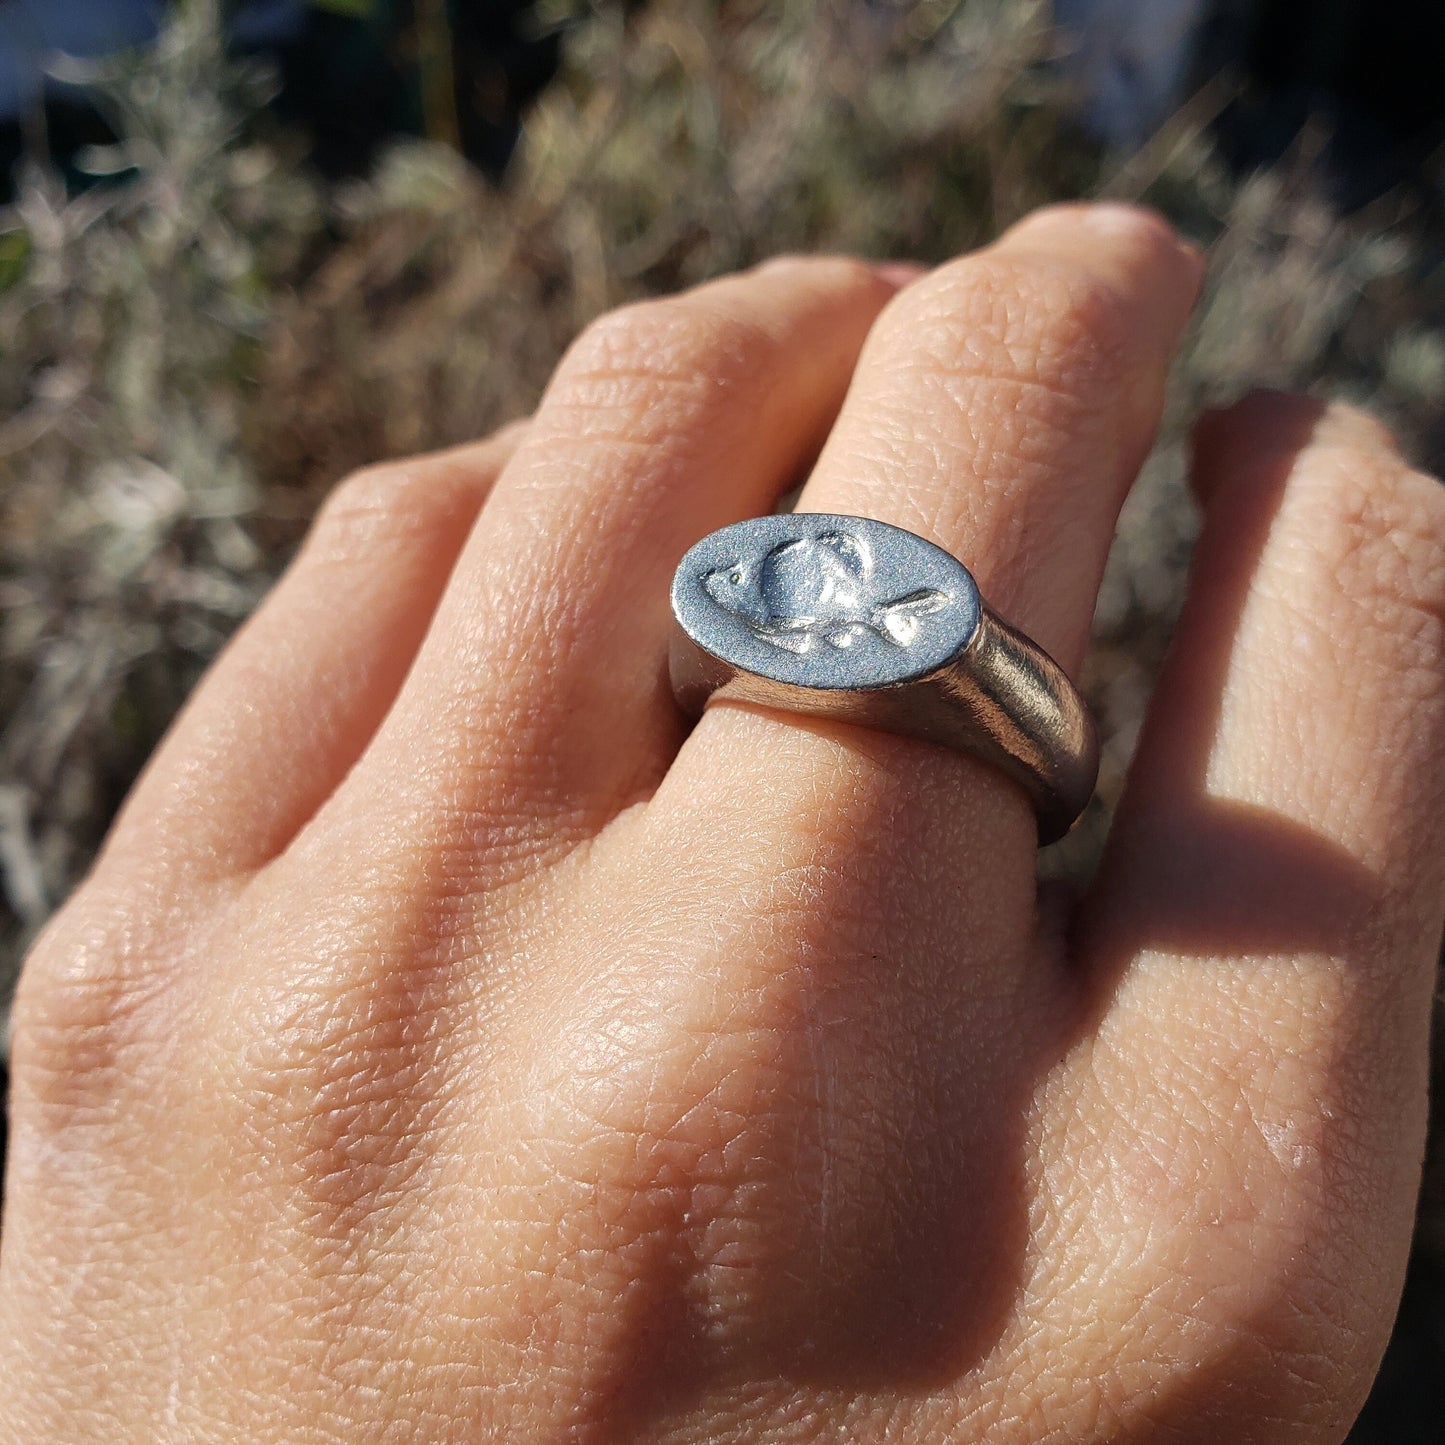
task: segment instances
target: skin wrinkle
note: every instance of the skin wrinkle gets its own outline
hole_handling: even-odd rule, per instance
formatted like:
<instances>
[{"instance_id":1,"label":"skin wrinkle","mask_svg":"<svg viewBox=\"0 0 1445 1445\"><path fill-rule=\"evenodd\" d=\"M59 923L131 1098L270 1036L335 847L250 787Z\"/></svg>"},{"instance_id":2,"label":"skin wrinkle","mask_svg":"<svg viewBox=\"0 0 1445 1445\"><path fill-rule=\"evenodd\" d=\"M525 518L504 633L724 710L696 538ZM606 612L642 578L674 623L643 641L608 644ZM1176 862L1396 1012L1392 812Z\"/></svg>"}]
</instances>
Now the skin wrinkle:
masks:
<instances>
[{"instance_id":1,"label":"skin wrinkle","mask_svg":"<svg viewBox=\"0 0 1445 1445\"><path fill-rule=\"evenodd\" d=\"M199 935L203 943L222 931L232 890L225 886L211 890L212 919L192 900L164 897L151 901L156 889L144 889L129 915L114 906L115 892L98 879L84 885L71 910L47 929L45 966L26 970L14 1002L14 1137L18 1144L25 1128L22 1101L42 1115L46 1134L83 1160L92 1154L84 1138L96 1128L109 1129L128 1080L153 1078L175 1054L179 1026L187 1015L187 934Z\"/></svg>"},{"instance_id":2,"label":"skin wrinkle","mask_svg":"<svg viewBox=\"0 0 1445 1445\"><path fill-rule=\"evenodd\" d=\"M911 300L922 314L899 318L901 327L887 339L897 344L911 331L920 341L897 360L907 368L929 374L949 386L962 383L965 392L980 383L995 383L1024 392L1036 391L1043 406L1083 416L1097 415L1088 400L1129 390L1124 383L1136 373L1135 359L1149 338L1141 336L1134 322L1137 299L1123 294L1088 267L1031 256L1001 261L975 257L944 276L931 293L915 287L896 306L901 312ZM1100 418L1126 435L1138 430L1108 418ZM1150 416L1154 409L1146 404L1139 409ZM919 304L926 293L930 310Z\"/></svg>"},{"instance_id":3,"label":"skin wrinkle","mask_svg":"<svg viewBox=\"0 0 1445 1445\"><path fill-rule=\"evenodd\" d=\"M830 1237L834 1216L834 1196L837 1189L837 1173L831 1141L840 1132L836 1098L837 1066L829 1049L815 999L817 976L812 966L804 960L799 966L803 973L804 1023L807 1069L813 1083L813 1111L817 1126L814 1144L819 1168L817 1220L818 1257L814 1266L820 1273L825 1265L824 1242Z\"/></svg>"},{"instance_id":4,"label":"skin wrinkle","mask_svg":"<svg viewBox=\"0 0 1445 1445\"><path fill-rule=\"evenodd\" d=\"M439 468L404 463L373 466L351 476L335 487L325 499L299 553L309 568L346 570L351 564L375 560L378 545L431 541L438 530L465 529L472 516L479 478L475 466L458 466L450 474L438 475Z\"/></svg>"},{"instance_id":5,"label":"skin wrinkle","mask_svg":"<svg viewBox=\"0 0 1445 1445\"><path fill-rule=\"evenodd\" d=\"M95 1263L89 1339L37 1343L0 1403L0 1431L43 1444L40 1417L112 1439L128 1402L144 1433L174 1404L193 1438L938 1441L1330 1439L1363 1388L1383 1333L1411 1185L1428 970L1423 871L1382 881L1395 848L1429 843L1434 822L1407 814L1423 793L1372 789L1382 816L1349 801L1348 751L1320 745L1317 778L1298 780L1249 735L1302 714L1380 729L1391 767L1419 756L1435 723L1356 698L1237 691L1239 601L1281 555L1233 498L1211 553L1217 612L1181 625L1185 676L1164 689L1191 722L1164 735L1182 750L1148 778L1083 928L1044 927L1035 906L1033 823L1014 788L978 764L914 742L723 705L708 711L648 801L607 822L605 804L658 764L641 754L677 722L648 673L642 713L604 713L646 670L650 639L594 617L595 693L527 672L572 665L567 652L526 651L524 604L488 615L488 591L522 578L582 636L588 611L542 568L577 564L573 540L543 535L518 472L461 565L421 658L386 729L305 835L216 915L192 894L166 961L206 1007L130 1107L150 1177L122 1152L76 1208L110 1210L114 1233L79 1213L59 1245ZM901 507L1001 538L1031 509L1078 503L1079 533L1025 530L1005 589L1049 569L1073 618L1107 537L1118 467L1146 438L1101 435L1058 406L1074 470L1050 465L1040 391L963 442L922 394L914 449L895 404L886 443L866 443L889 377L866 357L809 495L836 498L855 458L860 511ZM1031 242L1118 276L1140 396L1162 369L1164 323L1191 282L1154 222L1102 244L1079 209L1036 224ZM674 474L630 490L636 454L599 451L596 471L554 437L556 500L605 544L666 547L632 511L657 487L656 526L707 530ZM642 594L674 559L637 555L617 591L596 581L592 604ZM934 470L964 447L992 456L998 474L975 492ZM45 1303L43 1280L16 1305L0 1293L0 1340ZM1234 731L1236 771L1207 786L1215 726ZM811 359L848 350L849 325L788 342ZM69 1415L17 1392L63 1374L75 1399ZM492 658L516 714L479 702L476 672ZM178 1366L151 1323L168 1317L188 1323ZM1340 796L1322 834L1307 811L1311 787ZM166 1226L139 1240L123 1231L141 1204ZM1316 1146L1282 1170L1280 1127ZM55 1202L11 1193L33 1230ZM863 472L883 457L893 472L865 493ZM1347 564L1371 576L1373 548L1363 543ZM6 1222L7 1286L16 1285L14 1233ZM643 631L664 618L660 607L627 615Z\"/></svg>"},{"instance_id":6,"label":"skin wrinkle","mask_svg":"<svg viewBox=\"0 0 1445 1445\"><path fill-rule=\"evenodd\" d=\"M1132 313L1136 298L1122 293L1089 264L1061 262L1057 255L1013 249L1006 255L983 252L905 292L886 313L885 322L897 326L892 336L921 331L921 346L912 354L927 367L938 368L939 359L975 358L962 373L1028 379L1059 390L1070 403L1076 399L1066 388L1053 386L1054 377L1069 377L1074 360L1129 355L1138 340L1124 319Z\"/></svg>"}]
</instances>

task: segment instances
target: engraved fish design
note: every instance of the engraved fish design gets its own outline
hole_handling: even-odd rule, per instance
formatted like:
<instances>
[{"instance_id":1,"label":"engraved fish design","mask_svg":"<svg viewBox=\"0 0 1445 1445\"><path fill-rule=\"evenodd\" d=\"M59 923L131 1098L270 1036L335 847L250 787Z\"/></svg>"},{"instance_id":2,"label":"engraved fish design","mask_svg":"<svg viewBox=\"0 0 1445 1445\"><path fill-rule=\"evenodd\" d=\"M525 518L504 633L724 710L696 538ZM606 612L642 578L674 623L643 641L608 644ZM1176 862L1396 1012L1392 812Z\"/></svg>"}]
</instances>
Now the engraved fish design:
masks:
<instances>
[{"instance_id":1,"label":"engraved fish design","mask_svg":"<svg viewBox=\"0 0 1445 1445\"><path fill-rule=\"evenodd\" d=\"M743 560L705 573L701 580L707 594L725 610L740 619L760 640L801 655L822 644L842 649L852 647L869 632L893 646L908 647L917 638L922 618L943 608L950 598L936 589L923 589L890 599L880 597L871 581L872 559L864 539L842 531L782 542L756 561Z\"/></svg>"}]
</instances>

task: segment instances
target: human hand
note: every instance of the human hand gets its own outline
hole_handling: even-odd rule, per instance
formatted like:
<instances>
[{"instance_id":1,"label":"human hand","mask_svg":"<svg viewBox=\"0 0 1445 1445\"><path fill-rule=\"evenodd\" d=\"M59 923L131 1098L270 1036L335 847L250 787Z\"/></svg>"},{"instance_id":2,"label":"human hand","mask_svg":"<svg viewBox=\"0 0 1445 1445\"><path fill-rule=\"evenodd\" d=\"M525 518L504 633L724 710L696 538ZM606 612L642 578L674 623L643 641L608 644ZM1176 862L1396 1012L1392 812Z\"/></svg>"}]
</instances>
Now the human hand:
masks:
<instances>
[{"instance_id":1,"label":"human hand","mask_svg":"<svg viewBox=\"0 0 1445 1445\"><path fill-rule=\"evenodd\" d=\"M16 1005L11 1148L0 1272L1 1432L6 1440L1324 1441L1340 1438L1370 1384L1402 1281L1424 1121L1427 1018L1445 889L1445 499L1365 417L1288 398L1255 398L1202 429L1194 478L1208 513L1190 597L1098 881L1076 913L1035 882L1035 821L1022 791L975 759L914 740L719 703L687 737L665 683L669 575L687 545L722 523L767 511L826 440L799 507L895 521L960 555L993 605L1076 671L1116 510L1155 430L1167 363L1194 299L1199 263L1159 221L1115 207L1043 211L990 248L915 281L841 260L792 260L612 315L583 335L526 426L445 456L376 468L340 488L287 577L213 670L136 788L93 875L33 951Z\"/></svg>"}]
</instances>

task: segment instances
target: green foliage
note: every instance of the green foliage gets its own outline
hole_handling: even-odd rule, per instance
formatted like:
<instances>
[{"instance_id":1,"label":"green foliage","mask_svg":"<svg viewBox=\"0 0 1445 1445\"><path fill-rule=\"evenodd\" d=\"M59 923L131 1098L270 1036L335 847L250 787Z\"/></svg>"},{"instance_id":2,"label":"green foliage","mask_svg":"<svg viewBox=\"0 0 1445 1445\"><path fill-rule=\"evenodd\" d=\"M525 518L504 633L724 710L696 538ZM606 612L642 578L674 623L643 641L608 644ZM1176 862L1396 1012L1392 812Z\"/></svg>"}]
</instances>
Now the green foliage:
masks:
<instances>
[{"instance_id":1,"label":"green foliage","mask_svg":"<svg viewBox=\"0 0 1445 1445\"><path fill-rule=\"evenodd\" d=\"M33 250L29 232L22 228L16 228L0 232L0 293L10 290L23 280L29 268Z\"/></svg>"}]
</instances>

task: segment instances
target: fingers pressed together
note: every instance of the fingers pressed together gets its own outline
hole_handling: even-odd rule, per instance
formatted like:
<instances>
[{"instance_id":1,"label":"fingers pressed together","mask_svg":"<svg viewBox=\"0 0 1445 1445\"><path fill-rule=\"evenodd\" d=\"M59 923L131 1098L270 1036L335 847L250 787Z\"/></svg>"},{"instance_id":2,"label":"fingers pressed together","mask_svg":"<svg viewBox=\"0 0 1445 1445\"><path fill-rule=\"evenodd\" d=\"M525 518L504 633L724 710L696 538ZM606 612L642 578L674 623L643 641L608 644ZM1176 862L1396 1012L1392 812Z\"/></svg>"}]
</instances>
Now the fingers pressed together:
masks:
<instances>
[{"instance_id":1,"label":"fingers pressed together","mask_svg":"<svg viewBox=\"0 0 1445 1445\"><path fill-rule=\"evenodd\" d=\"M1200 426L1193 475L1206 515L1190 593L1099 878L1066 928L1036 904L1035 821L1022 791L978 760L915 740L720 702L688 733L667 689L668 582L682 552L713 528L765 512L801 481L800 510L865 515L910 528L964 560L990 604L1077 673L1118 508L1154 438L1169 365L1199 290L1202 262L1158 217L1114 205L1040 211L989 247L925 275L838 258L788 258L595 322L565 356L532 418L483 444L369 471L341 486L290 571L207 679L138 785L92 878L34 951L17 1005L13 1135L0 1280L0 1347L26 1385L0 1404L0 1428L28 1440L174 1439L1320 1441L1339 1438L1366 1391L1399 1293L1419 1158L1432 964L1445 912L1445 499L1362 414L1287 396L1256 396Z\"/></svg>"}]
</instances>

